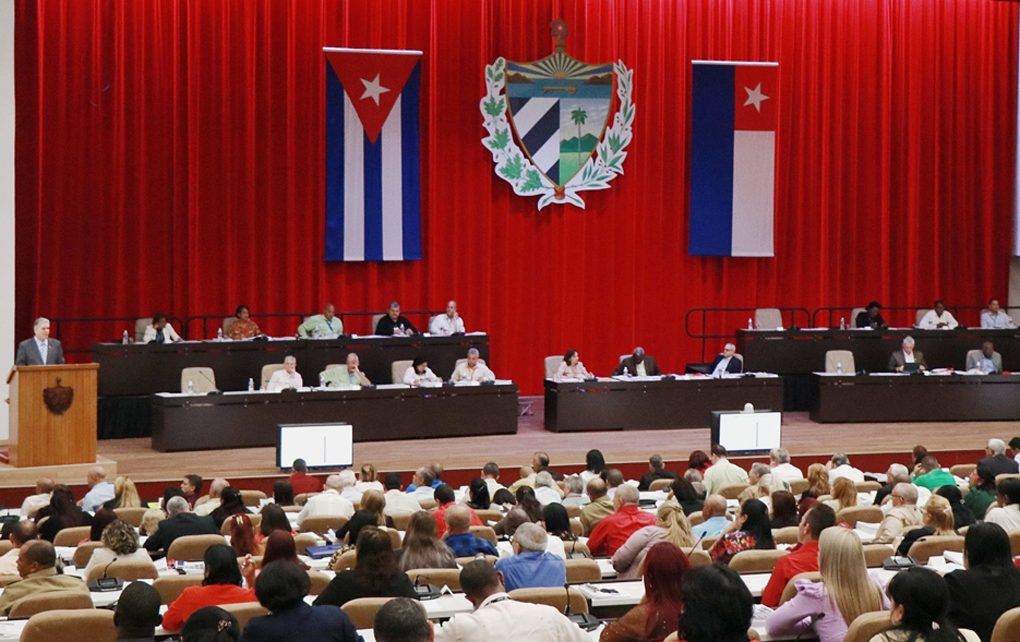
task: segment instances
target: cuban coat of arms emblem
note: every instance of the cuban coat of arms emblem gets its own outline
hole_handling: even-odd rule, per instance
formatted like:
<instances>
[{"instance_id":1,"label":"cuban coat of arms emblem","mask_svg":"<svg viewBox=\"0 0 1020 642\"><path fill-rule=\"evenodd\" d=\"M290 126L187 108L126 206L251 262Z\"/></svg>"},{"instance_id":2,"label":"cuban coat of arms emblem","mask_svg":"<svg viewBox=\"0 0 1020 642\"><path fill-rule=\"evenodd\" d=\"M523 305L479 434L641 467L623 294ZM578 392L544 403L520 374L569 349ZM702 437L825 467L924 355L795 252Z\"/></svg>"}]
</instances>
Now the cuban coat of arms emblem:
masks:
<instances>
[{"instance_id":1,"label":"cuban coat of arms emblem","mask_svg":"<svg viewBox=\"0 0 1020 642\"><path fill-rule=\"evenodd\" d=\"M606 189L614 178L623 172L623 162L627 155L626 148L631 141L635 108L631 98L633 72L622 63L588 64L565 54L567 30L561 19L552 23L553 35L557 37L556 52L533 62L517 62L499 58L486 68L486 96L479 102L487 135L482 141L491 154L497 175L509 183L519 196L538 196L538 210L552 204L570 204L584 209L585 203L579 192ZM617 98L616 111L612 112L614 92Z\"/></svg>"}]
</instances>

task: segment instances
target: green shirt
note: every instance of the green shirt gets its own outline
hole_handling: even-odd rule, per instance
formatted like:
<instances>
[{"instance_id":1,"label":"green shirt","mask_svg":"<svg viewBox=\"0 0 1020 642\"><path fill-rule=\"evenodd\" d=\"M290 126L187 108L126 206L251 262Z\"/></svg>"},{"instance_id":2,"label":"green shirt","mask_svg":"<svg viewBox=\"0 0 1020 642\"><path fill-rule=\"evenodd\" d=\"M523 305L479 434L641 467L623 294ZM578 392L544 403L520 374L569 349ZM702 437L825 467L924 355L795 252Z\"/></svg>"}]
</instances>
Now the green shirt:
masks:
<instances>
[{"instance_id":1,"label":"green shirt","mask_svg":"<svg viewBox=\"0 0 1020 642\"><path fill-rule=\"evenodd\" d=\"M950 472L943 469L937 469L914 478L914 484L928 489L934 492L940 487L949 485L956 486L956 481L954 477Z\"/></svg>"},{"instance_id":2,"label":"green shirt","mask_svg":"<svg viewBox=\"0 0 1020 642\"><path fill-rule=\"evenodd\" d=\"M343 323L337 315L328 321L323 314L318 314L308 318L298 327L297 332L299 336L303 338L334 337L343 333Z\"/></svg>"},{"instance_id":3,"label":"green shirt","mask_svg":"<svg viewBox=\"0 0 1020 642\"><path fill-rule=\"evenodd\" d=\"M330 387L339 387L342 385L362 385L362 381L356 372L349 372L346 366L327 369L321 373L321 379L324 385Z\"/></svg>"},{"instance_id":4,"label":"green shirt","mask_svg":"<svg viewBox=\"0 0 1020 642\"><path fill-rule=\"evenodd\" d=\"M971 510L977 520L982 521L990 505L996 502L995 490L989 490L977 488L971 488L969 492L964 496L963 501L964 506Z\"/></svg>"}]
</instances>

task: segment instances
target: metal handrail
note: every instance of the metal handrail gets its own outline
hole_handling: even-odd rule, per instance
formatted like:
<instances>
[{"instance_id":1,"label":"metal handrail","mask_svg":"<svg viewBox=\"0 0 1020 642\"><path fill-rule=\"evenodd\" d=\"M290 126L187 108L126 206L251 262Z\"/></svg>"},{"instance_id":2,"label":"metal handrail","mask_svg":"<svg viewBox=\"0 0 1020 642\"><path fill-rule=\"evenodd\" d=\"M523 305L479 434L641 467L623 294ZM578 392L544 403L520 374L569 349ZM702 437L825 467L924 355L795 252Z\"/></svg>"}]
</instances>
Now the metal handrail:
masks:
<instances>
[{"instance_id":1,"label":"metal handrail","mask_svg":"<svg viewBox=\"0 0 1020 642\"><path fill-rule=\"evenodd\" d=\"M755 307L699 308L692 308L687 311L684 322L685 332L688 338L696 339L701 341L701 361L706 360L707 340L733 339L734 334L732 328L721 334L712 334L708 332L709 315L720 313L725 316L737 313L754 315L755 311L769 306L757 306ZM813 315L808 309L800 307L777 307L784 318L788 316L790 323L789 327L797 327L798 315L803 315L804 320L810 323ZM692 331L692 319L700 315L700 331ZM718 323L725 323L721 318ZM730 326L735 329L738 325Z\"/></svg>"},{"instance_id":2,"label":"metal handrail","mask_svg":"<svg viewBox=\"0 0 1020 642\"><path fill-rule=\"evenodd\" d=\"M839 323L836 313L848 315L856 307L864 307L860 305L856 306L833 306L819 307L813 312L811 322L814 327L838 327ZM975 305L968 305L946 306L947 310L952 313L957 320L961 320L961 312L978 312L978 316L988 307L985 303ZM883 306L881 311L899 312L908 311L916 314L916 311L932 309L930 304L910 306ZM1019 306L1001 308L1008 313L1010 309L1020 311ZM852 327L855 320L847 316L846 321L847 325ZM915 318L910 318L908 326L914 326ZM827 317L820 326L818 322L823 315Z\"/></svg>"}]
</instances>

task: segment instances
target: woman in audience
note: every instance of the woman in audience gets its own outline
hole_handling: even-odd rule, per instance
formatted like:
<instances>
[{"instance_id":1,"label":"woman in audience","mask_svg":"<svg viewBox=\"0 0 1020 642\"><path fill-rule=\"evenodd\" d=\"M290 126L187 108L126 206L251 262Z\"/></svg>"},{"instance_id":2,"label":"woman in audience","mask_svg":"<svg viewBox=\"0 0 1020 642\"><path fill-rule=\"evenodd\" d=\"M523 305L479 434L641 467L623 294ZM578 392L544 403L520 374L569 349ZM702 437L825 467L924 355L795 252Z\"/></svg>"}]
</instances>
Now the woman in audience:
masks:
<instances>
[{"instance_id":1,"label":"woman in audience","mask_svg":"<svg viewBox=\"0 0 1020 642\"><path fill-rule=\"evenodd\" d=\"M256 541L260 548L264 550L266 538L275 530L282 530L291 534L295 534L286 512L278 504L267 504L261 511L262 518L257 536Z\"/></svg>"},{"instance_id":2,"label":"woman in audience","mask_svg":"<svg viewBox=\"0 0 1020 642\"><path fill-rule=\"evenodd\" d=\"M681 584L689 566L688 558L679 548L668 542L659 542L650 548L642 563L644 567L644 596L641 602L622 617L606 626L600 637L600 642L651 642L661 640L675 628L682 609Z\"/></svg>"},{"instance_id":3,"label":"woman in audience","mask_svg":"<svg viewBox=\"0 0 1020 642\"><path fill-rule=\"evenodd\" d=\"M833 527L823 530L819 540L819 568L823 582L797 580L795 584L797 591L794 597L769 616L766 625L769 635L774 638L799 637L808 632L808 637L817 636L820 642L842 642L850 624L860 614L887 608L880 584L868 575L861 541L853 531L843 528Z\"/></svg>"},{"instance_id":4,"label":"woman in audience","mask_svg":"<svg viewBox=\"0 0 1020 642\"><path fill-rule=\"evenodd\" d=\"M181 632L181 642L238 642L241 632L237 619L226 610L216 606L209 606L197 610L186 620Z\"/></svg>"},{"instance_id":5,"label":"woman in audience","mask_svg":"<svg viewBox=\"0 0 1020 642\"><path fill-rule=\"evenodd\" d=\"M234 514L227 518L230 525L230 545L235 552L237 557L244 557L247 555L259 555L261 552L261 548L258 544L252 522L250 518L247 514Z\"/></svg>"},{"instance_id":6,"label":"woman in audience","mask_svg":"<svg viewBox=\"0 0 1020 642\"><path fill-rule=\"evenodd\" d=\"M743 550L756 549L775 549L766 505L759 500L752 499L743 503L736 517L710 551L712 561L728 564L732 557Z\"/></svg>"},{"instance_id":7,"label":"woman in audience","mask_svg":"<svg viewBox=\"0 0 1020 642\"><path fill-rule=\"evenodd\" d=\"M566 494L560 503L564 506L573 506L582 507L591 502L585 494L584 483L579 475L569 475L564 478L564 485L566 489Z\"/></svg>"},{"instance_id":8,"label":"woman in audience","mask_svg":"<svg viewBox=\"0 0 1020 642\"><path fill-rule=\"evenodd\" d=\"M997 495L995 479L995 472L983 461L978 463L975 469L969 476L969 491L963 501L964 505L971 511L977 520L983 520L989 508L996 504Z\"/></svg>"},{"instance_id":9,"label":"woman in audience","mask_svg":"<svg viewBox=\"0 0 1020 642\"><path fill-rule=\"evenodd\" d=\"M933 535L955 535L953 515L948 499L938 495L932 495L925 506L923 514L923 527L912 529L905 533L897 549L897 555L906 556L913 544L921 538Z\"/></svg>"},{"instance_id":10,"label":"woman in audience","mask_svg":"<svg viewBox=\"0 0 1020 642\"><path fill-rule=\"evenodd\" d=\"M754 602L750 592L738 573L723 565L716 564L691 568L684 575L681 586L681 600L684 607L679 619L678 628L679 637L687 642L747 642Z\"/></svg>"},{"instance_id":11,"label":"woman in audience","mask_svg":"<svg viewBox=\"0 0 1020 642\"><path fill-rule=\"evenodd\" d=\"M282 560L290 562L307 571L310 567L297 557L295 541L293 535L289 532L278 530L274 530L266 539L262 562L263 567L273 561ZM255 585L250 580L249 586Z\"/></svg>"},{"instance_id":12,"label":"woman in audience","mask_svg":"<svg viewBox=\"0 0 1020 642\"><path fill-rule=\"evenodd\" d=\"M114 561L132 561L152 565L151 557L146 550L140 547L137 533L131 525L119 520L114 520L105 527L101 535L102 547L93 550L91 557L82 574L83 578L88 578L91 571L95 568L107 565Z\"/></svg>"},{"instance_id":13,"label":"woman in audience","mask_svg":"<svg viewBox=\"0 0 1020 642\"><path fill-rule=\"evenodd\" d=\"M690 524L679 505L666 501L658 508L656 524L643 527L632 533L623 545L617 550L612 559L613 565L618 574L618 579L633 579L640 577L643 560L653 547L662 542L667 542L678 548L690 548L696 539L692 536Z\"/></svg>"},{"instance_id":14,"label":"woman in audience","mask_svg":"<svg viewBox=\"0 0 1020 642\"><path fill-rule=\"evenodd\" d=\"M973 525L976 520L974 514L963 503L963 498L960 489L954 485L946 485L937 489L935 494L943 497L948 500L952 510L954 528L957 530Z\"/></svg>"},{"instance_id":15,"label":"woman in audience","mask_svg":"<svg viewBox=\"0 0 1020 642\"><path fill-rule=\"evenodd\" d=\"M406 369L403 375L403 383L412 387L419 387L425 384L438 384L442 380L430 369L427 359L421 356L418 356L413 359L411 366Z\"/></svg>"},{"instance_id":16,"label":"woman in audience","mask_svg":"<svg viewBox=\"0 0 1020 642\"><path fill-rule=\"evenodd\" d=\"M703 500L707 497L707 491L703 481L703 475L700 470L689 469L683 474L682 478L688 481L696 491L698 499Z\"/></svg>"},{"instance_id":17,"label":"woman in audience","mask_svg":"<svg viewBox=\"0 0 1020 642\"><path fill-rule=\"evenodd\" d=\"M489 492L488 484L483 479L475 478L470 481L468 491L467 506L475 510L489 510L492 503Z\"/></svg>"},{"instance_id":18,"label":"woman in audience","mask_svg":"<svg viewBox=\"0 0 1020 642\"><path fill-rule=\"evenodd\" d=\"M794 526L798 526L800 522L798 512L796 499L792 493L785 490L772 492L772 507L770 524L772 529L779 529Z\"/></svg>"},{"instance_id":19,"label":"woman in audience","mask_svg":"<svg viewBox=\"0 0 1020 642\"><path fill-rule=\"evenodd\" d=\"M1014 565L1009 536L999 525L988 523L979 523L970 527L965 535L964 558L965 570L954 571L944 576L950 595L949 618L956 626L973 630L982 640L989 641L996 622L1005 611L1020 605L1020 570Z\"/></svg>"},{"instance_id":20,"label":"woman in audience","mask_svg":"<svg viewBox=\"0 0 1020 642\"><path fill-rule=\"evenodd\" d=\"M369 490L375 490L381 493L385 490L382 483L378 479L378 474L374 465L370 463L366 463L361 466L358 480L356 483L355 488L363 493Z\"/></svg>"},{"instance_id":21,"label":"woman in audience","mask_svg":"<svg viewBox=\"0 0 1020 642\"><path fill-rule=\"evenodd\" d=\"M388 518L384 517L385 498L382 492L375 490L368 490L362 495L361 507L340 530L336 532L337 539L350 547L356 542L361 529L367 526L380 526L385 525Z\"/></svg>"},{"instance_id":22,"label":"woman in audience","mask_svg":"<svg viewBox=\"0 0 1020 642\"><path fill-rule=\"evenodd\" d=\"M236 514L251 513L245 506L239 490L228 486L221 492L221 505L212 511L210 515L216 524L217 528L221 528L225 520L230 516Z\"/></svg>"},{"instance_id":23,"label":"woman in audience","mask_svg":"<svg viewBox=\"0 0 1020 642\"><path fill-rule=\"evenodd\" d=\"M104 507L109 509L135 507L141 507L142 503L134 483L129 477L123 476L118 476L114 482L114 489L115 495L113 499L104 503Z\"/></svg>"},{"instance_id":24,"label":"woman in audience","mask_svg":"<svg viewBox=\"0 0 1020 642\"><path fill-rule=\"evenodd\" d=\"M586 454L586 468L579 475L584 485L589 481L595 477L601 476L606 467L606 463L603 455L601 451L596 449L591 449Z\"/></svg>"},{"instance_id":25,"label":"woman in audience","mask_svg":"<svg viewBox=\"0 0 1020 642\"><path fill-rule=\"evenodd\" d=\"M494 527L495 533L500 536L505 535L512 536L518 526L523 523L528 522L536 523L542 521L542 504L536 499L534 489L529 486L522 486L517 489L516 494L517 505L510 509L507 513Z\"/></svg>"},{"instance_id":26,"label":"woman in audience","mask_svg":"<svg viewBox=\"0 0 1020 642\"><path fill-rule=\"evenodd\" d=\"M824 464L814 463L809 466L807 472L807 479L809 483L809 490L813 492L815 497L820 497L823 495L829 495L831 491L829 483L829 478L828 471Z\"/></svg>"},{"instance_id":27,"label":"woman in audience","mask_svg":"<svg viewBox=\"0 0 1020 642\"><path fill-rule=\"evenodd\" d=\"M242 588L242 575L238 566L237 558L232 548L224 544L217 544L208 548L204 555L204 578L201 586L187 587L168 607L163 619L163 628L169 631L179 631L193 613L204 607L222 604L242 603L255 601L256 597L251 589Z\"/></svg>"},{"instance_id":28,"label":"woman in audience","mask_svg":"<svg viewBox=\"0 0 1020 642\"><path fill-rule=\"evenodd\" d=\"M696 470L703 475L707 469L711 466L711 461L708 455L703 450L693 450L689 456L688 463L688 470Z\"/></svg>"},{"instance_id":29,"label":"woman in audience","mask_svg":"<svg viewBox=\"0 0 1020 642\"><path fill-rule=\"evenodd\" d=\"M139 535L151 536L157 532L160 522L168 517L162 509L156 508L154 509L149 509L143 514L139 528Z\"/></svg>"},{"instance_id":30,"label":"woman in audience","mask_svg":"<svg viewBox=\"0 0 1020 642\"><path fill-rule=\"evenodd\" d=\"M295 505L293 487L290 481L286 480L276 480L273 486L273 496L275 504L282 507Z\"/></svg>"},{"instance_id":31,"label":"woman in audience","mask_svg":"<svg viewBox=\"0 0 1020 642\"><path fill-rule=\"evenodd\" d=\"M895 574L887 586L887 592L892 604L890 615L891 629L872 638L871 642L979 642L980 638L972 631L967 629L957 629L947 616L949 605L949 591L945 581L935 571L922 567L912 567Z\"/></svg>"},{"instance_id":32,"label":"woman in audience","mask_svg":"<svg viewBox=\"0 0 1020 642\"><path fill-rule=\"evenodd\" d=\"M690 481L684 478L677 478L672 481L670 486L671 496L673 500L677 502L687 517L691 514L702 510L704 503L699 494Z\"/></svg>"},{"instance_id":33,"label":"woman in audience","mask_svg":"<svg viewBox=\"0 0 1020 642\"><path fill-rule=\"evenodd\" d=\"M571 380L592 378L593 376L585 367L579 358L579 354L575 349L571 348L566 351L555 375L555 381Z\"/></svg>"},{"instance_id":34,"label":"woman in audience","mask_svg":"<svg viewBox=\"0 0 1020 642\"><path fill-rule=\"evenodd\" d=\"M90 530L90 535L87 541L101 541L102 535L107 526L118 519L114 511L104 507L95 511Z\"/></svg>"},{"instance_id":35,"label":"woman in audience","mask_svg":"<svg viewBox=\"0 0 1020 642\"><path fill-rule=\"evenodd\" d=\"M512 506L516 505L516 499L513 494L507 488L499 488L492 496L492 505L494 505L504 509L508 506Z\"/></svg>"},{"instance_id":36,"label":"woman in audience","mask_svg":"<svg viewBox=\"0 0 1020 642\"><path fill-rule=\"evenodd\" d=\"M420 568L456 568L457 564L453 553L445 543L438 539L436 523L431 514L423 510L412 514L399 553L398 566L403 571Z\"/></svg>"},{"instance_id":37,"label":"woman in audience","mask_svg":"<svg viewBox=\"0 0 1020 642\"><path fill-rule=\"evenodd\" d=\"M364 527L360 532L357 542L357 560L354 569L340 570L314 602L315 606L327 605L342 606L351 600L363 597L403 597L416 598L414 587L406 574L399 568L389 535L384 531L375 527Z\"/></svg>"},{"instance_id":38,"label":"woman in audience","mask_svg":"<svg viewBox=\"0 0 1020 642\"><path fill-rule=\"evenodd\" d=\"M857 492L855 483L851 480L844 477L840 477L835 480L831 487L831 491L832 499L826 500L824 503L832 508L835 513L845 508L857 506Z\"/></svg>"},{"instance_id":39,"label":"woman in audience","mask_svg":"<svg viewBox=\"0 0 1020 642\"><path fill-rule=\"evenodd\" d=\"M807 490L802 493L797 503L798 516L802 519L805 514L814 506L818 503L816 494L812 490Z\"/></svg>"},{"instance_id":40,"label":"woman in audience","mask_svg":"<svg viewBox=\"0 0 1020 642\"><path fill-rule=\"evenodd\" d=\"M57 485L53 489L49 505L40 508L36 515L36 521L39 537L52 542L57 532L64 528L91 525L94 518L77 506L69 488L64 485Z\"/></svg>"},{"instance_id":41,"label":"woman in audience","mask_svg":"<svg viewBox=\"0 0 1020 642\"><path fill-rule=\"evenodd\" d=\"M235 311L235 316L230 324L226 333L229 339L234 340L240 340L253 338L261 335L262 333L258 325L250 317L250 311L246 305L239 305Z\"/></svg>"},{"instance_id":42,"label":"woman in audience","mask_svg":"<svg viewBox=\"0 0 1020 642\"><path fill-rule=\"evenodd\" d=\"M558 503L553 502L543 507L543 521L548 537L547 552L566 559L566 548L563 542L574 542L577 538L571 530L570 519L565 507Z\"/></svg>"}]
</instances>

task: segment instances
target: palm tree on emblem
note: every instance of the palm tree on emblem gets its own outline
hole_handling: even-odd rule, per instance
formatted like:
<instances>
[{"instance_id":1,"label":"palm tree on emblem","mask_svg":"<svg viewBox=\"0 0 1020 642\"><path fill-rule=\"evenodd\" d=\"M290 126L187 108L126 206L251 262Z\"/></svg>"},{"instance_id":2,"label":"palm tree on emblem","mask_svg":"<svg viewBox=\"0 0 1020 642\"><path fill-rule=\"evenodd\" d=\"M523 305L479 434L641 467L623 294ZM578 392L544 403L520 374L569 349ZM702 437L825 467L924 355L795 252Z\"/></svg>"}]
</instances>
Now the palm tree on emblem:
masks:
<instances>
[{"instance_id":1,"label":"palm tree on emblem","mask_svg":"<svg viewBox=\"0 0 1020 642\"><path fill-rule=\"evenodd\" d=\"M578 168L581 164L581 127L586 123L587 114L585 110L581 108L577 108L571 112L571 118L573 123L577 125L578 129L577 147L578 161Z\"/></svg>"}]
</instances>

